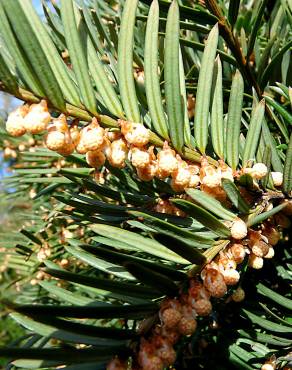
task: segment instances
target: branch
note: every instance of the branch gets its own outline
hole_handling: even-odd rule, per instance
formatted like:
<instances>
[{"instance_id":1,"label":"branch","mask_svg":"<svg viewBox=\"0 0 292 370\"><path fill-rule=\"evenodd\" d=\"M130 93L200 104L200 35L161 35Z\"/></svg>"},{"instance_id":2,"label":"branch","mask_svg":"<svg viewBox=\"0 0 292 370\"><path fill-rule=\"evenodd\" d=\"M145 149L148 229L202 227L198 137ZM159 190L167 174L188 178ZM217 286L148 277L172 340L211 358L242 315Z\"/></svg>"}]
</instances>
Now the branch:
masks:
<instances>
[{"instance_id":1,"label":"branch","mask_svg":"<svg viewBox=\"0 0 292 370\"><path fill-rule=\"evenodd\" d=\"M31 92L19 87L17 91L10 92L0 81L0 90L14 96L19 99L28 103L36 103L40 102L41 98L36 96ZM70 104L66 103L66 111L61 112L78 119L88 122L92 121L92 114L83 108L79 108ZM184 159L200 163L202 158L200 153L184 146L182 155ZM119 124L118 121L106 115L98 115L97 117L102 124L107 127L115 128L119 128ZM150 143L158 147L162 147L164 142L158 135L153 132L149 130L150 132ZM208 162L216 166L218 165L217 161L210 157L207 157ZM60 111L57 109L48 102L48 106L52 109Z\"/></svg>"},{"instance_id":2,"label":"branch","mask_svg":"<svg viewBox=\"0 0 292 370\"><path fill-rule=\"evenodd\" d=\"M220 33L224 39L234 56L237 61L240 70L247 81L250 87L254 87L259 97L263 96L262 95L262 91L255 78L246 59L242 53L240 45L237 39L234 35L229 25L226 21L226 19L222 13L216 1L217 0L205 0L206 5L213 15L217 16L219 27Z\"/></svg>"}]
</instances>

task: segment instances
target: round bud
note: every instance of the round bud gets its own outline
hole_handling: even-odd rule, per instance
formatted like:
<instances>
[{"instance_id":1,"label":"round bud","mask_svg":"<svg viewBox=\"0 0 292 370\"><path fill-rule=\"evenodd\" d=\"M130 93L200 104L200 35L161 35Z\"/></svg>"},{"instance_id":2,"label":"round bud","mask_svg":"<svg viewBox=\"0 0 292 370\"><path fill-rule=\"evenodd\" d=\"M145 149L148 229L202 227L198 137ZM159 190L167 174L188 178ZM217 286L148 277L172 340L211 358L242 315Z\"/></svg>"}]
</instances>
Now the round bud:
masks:
<instances>
[{"instance_id":1,"label":"round bud","mask_svg":"<svg viewBox=\"0 0 292 370\"><path fill-rule=\"evenodd\" d=\"M261 269L263 266L263 258L257 256L253 254L252 253L249 257L249 259L248 263L251 268L257 269Z\"/></svg>"},{"instance_id":2,"label":"round bud","mask_svg":"<svg viewBox=\"0 0 292 370\"><path fill-rule=\"evenodd\" d=\"M245 296L245 294L244 290L240 287L238 287L233 293L231 297L234 302L240 302L244 300Z\"/></svg>"},{"instance_id":3,"label":"round bud","mask_svg":"<svg viewBox=\"0 0 292 370\"><path fill-rule=\"evenodd\" d=\"M283 173L279 172L271 172L272 179L274 184L274 186L282 186L283 180Z\"/></svg>"},{"instance_id":4,"label":"round bud","mask_svg":"<svg viewBox=\"0 0 292 370\"><path fill-rule=\"evenodd\" d=\"M204 157L201 162L200 175L200 176L202 179L206 176L212 176L216 174L217 173L217 169L213 166L209 164L207 159Z\"/></svg>"},{"instance_id":5,"label":"round bud","mask_svg":"<svg viewBox=\"0 0 292 370\"><path fill-rule=\"evenodd\" d=\"M198 186L200 183L200 179L199 172L200 170L198 166L194 165L189 165L188 168L190 172L191 175L188 186L190 188Z\"/></svg>"},{"instance_id":6,"label":"round bud","mask_svg":"<svg viewBox=\"0 0 292 370\"><path fill-rule=\"evenodd\" d=\"M182 316L180 311L179 311L174 308L167 308L163 310L160 315L163 323L166 327L167 328L172 328L176 327L180 320Z\"/></svg>"},{"instance_id":7,"label":"round bud","mask_svg":"<svg viewBox=\"0 0 292 370\"><path fill-rule=\"evenodd\" d=\"M246 255L245 249L243 245L236 243L230 247L230 250L235 261L235 262L239 264L242 263Z\"/></svg>"},{"instance_id":8,"label":"round bud","mask_svg":"<svg viewBox=\"0 0 292 370\"><path fill-rule=\"evenodd\" d=\"M16 157L17 159L17 152L14 150L12 150L11 153L11 157L15 159Z\"/></svg>"},{"instance_id":9,"label":"round bud","mask_svg":"<svg viewBox=\"0 0 292 370\"><path fill-rule=\"evenodd\" d=\"M144 168L148 165L149 165L151 158L150 160L150 155L147 150L134 147L131 151L131 159L132 165L138 168Z\"/></svg>"},{"instance_id":10,"label":"round bud","mask_svg":"<svg viewBox=\"0 0 292 370\"><path fill-rule=\"evenodd\" d=\"M206 289L210 292L211 296L212 296L216 298L220 298L224 296L225 295L227 291L227 287L222 274L217 270L213 268L208 268L206 270L203 282Z\"/></svg>"},{"instance_id":11,"label":"round bud","mask_svg":"<svg viewBox=\"0 0 292 370\"><path fill-rule=\"evenodd\" d=\"M121 150L127 153L128 150L127 147L126 143L124 139L118 139L118 140L111 142L110 146L111 148L111 150Z\"/></svg>"},{"instance_id":12,"label":"round bud","mask_svg":"<svg viewBox=\"0 0 292 370\"><path fill-rule=\"evenodd\" d=\"M180 335L179 334L176 329L167 329L164 325L162 326L157 326L154 328L154 332L158 335L159 335L163 338L167 339L168 342L173 345L178 341Z\"/></svg>"},{"instance_id":13,"label":"round bud","mask_svg":"<svg viewBox=\"0 0 292 370\"><path fill-rule=\"evenodd\" d=\"M228 270L224 270L223 273L224 280L227 285L231 285L232 286L237 284L240 278L240 275L238 271L234 269L230 269Z\"/></svg>"},{"instance_id":14,"label":"round bud","mask_svg":"<svg viewBox=\"0 0 292 370\"><path fill-rule=\"evenodd\" d=\"M212 175L207 175L202 178L201 183L212 189L212 188L216 188L221 185L221 175L217 172Z\"/></svg>"},{"instance_id":15,"label":"round bud","mask_svg":"<svg viewBox=\"0 0 292 370\"><path fill-rule=\"evenodd\" d=\"M209 300L210 296L210 294L206 289L201 282L197 281L198 280L191 279L190 282L190 287L188 291L189 296L196 301L201 300L199 299Z\"/></svg>"},{"instance_id":16,"label":"round bud","mask_svg":"<svg viewBox=\"0 0 292 370\"><path fill-rule=\"evenodd\" d=\"M247 234L247 227L245 223L242 219L238 218L233 222L233 223L231 227L231 235L234 239L238 239L239 240L245 238Z\"/></svg>"},{"instance_id":17,"label":"round bud","mask_svg":"<svg viewBox=\"0 0 292 370\"><path fill-rule=\"evenodd\" d=\"M148 165L143 168L137 168L137 174L140 180L145 181L150 181L156 176L157 172L157 162L155 161L151 161Z\"/></svg>"},{"instance_id":18,"label":"round bud","mask_svg":"<svg viewBox=\"0 0 292 370\"><path fill-rule=\"evenodd\" d=\"M35 145L35 139L31 137L28 139L28 143L30 147L31 146Z\"/></svg>"},{"instance_id":19,"label":"round bud","mask_svg":"<svg viewBox=\"0 0 292 370\"><path fill-rule=\"evenodd\" d=\"M172 365L175 361L176 357L176 353L170 342L164 338L160 336L156 338L158 339L156 344L155 338L155 336L154 339L154 343L156 350L156 355L163 361L164 365L164 366L168 366Z\"/></svg>"},{"instance_id":20,"label":"round bud","mask_svg":"<svg viewBox=\"0 0 292 370\"><path fill-rule=\"evenodd\" d=\"M268 173L268 169L266 165L262 163L257 163L252 167L252 171L251 173L252 177L256 179L260 179L264 178L267 174Z\"/></svg>"},{"instance_id":21,"label":"round bud","mask_svg":"<svg viewBox=\"0 0 292 370\"><path fill-rule=\"evenodd\" d=\"M121 131L125 138L128 143L133 145L136 146L141 147L147 145L150 139L150 133L148 129L143 126L143 124L139 123L129 122L121 120L120 121L121 127Z\"/></svg>"},{"instance_id":22,"label":"round bud","mask_svg":"<svg viewBox=\"0 0 292 370\"><path fill-rule=\"evenodd\" d=\"M206 267L202 269L201 272L200 276L202 280L204 280L206 276L208 271L211 269L213 269L217 271L220 271L218 264L213 260L213 261L209 263L205 266Z\"/></svg>"},{"instance_id":23,"label":"round bud","mask_svg":"<svg viewBox=\"0 0 292 370\"><path fill-rule=\"evenodd\" d=\"M275 251L273 247L269 247L268 253L264 256L264 258L269 259L273 258L275 254Z\"/></svg>"},{"instance_id":24,"label":"round bud","mask_svg":"<svg viewBox=\"0 0 292 370\"><path fill-rule=\"evenodd\" d=\"M83 144L85 143L81 140L81 136L77 144L76 145L76 151L80 154L86 154L87 152L87 147Z\"/></svg>"},{"instance_id":25,"label":"round bud","mask_svg":"<svg viewBox=\"0 0 292 370\"><path fill-rule=\"evenodd\" d=\"M51 124L47 127L48 131L48 133L45 139L45 143L48 149L55 151L66 151L66 146L72 144L72 141L70 136L66 118L65 115L61 114L58 118L54 119L52 124ZM74 150L74 146L73 148L72 152ZM71 147L70 150L72 149Z\"/></svg>"},{"instance_id":26,"label":"round bud","mask_svg":"<svg viewBox=\"0 0 292 370\"><path fill-rule=\"evenodd\" d=\"M199 316L208 316L212 311L212 306L211 302L207 299L200 299L196 301L191 305Z\"/></svg>"},{"instance_id":27,"label":"round bud","mask_svg":"<svg viewBox=\"0 0 292 370\"><path fill-rule=\"evenodd\" d=\"M60 262L60 266L64 268L68 266L70 263L68 259L64 259L64 257Z\"/></svg>"},{"instance_id":28,"label":"round bud","mask_svg":"<svg viewBox=\"0 0 292 370\"><path fill-rule=\"evenodd\" d=\"M190 335L194 333L197 327L197 322L194 318L188 317L182 317L178 325L178 331L183 335Z\"/></svg>"},{"instance_id":29,"label":"round bud","mask_svg":"<svg viewBox=\"0 0 292 370\"><path fill-rule=\"evenodd\" d=\"M17 121L11 119L6 122L6 130L9 134L10 135L14 137L19 137L25 134L26 132L26 130L24 126L21 118L20 117Z\"/></svg>"},{"instance_id":30,"label":"round bud","mask_svg":"<svg viewBox=\"0 0 292 370\"><path fill-rule=\"evenodd\" d=\"M178 166L178 162L176 158L173 154L171 149L167 149L160 152L159 152L157 156L158 162L157 162L159 174L161 178L165 178L169 176L175 171L176 171Z\"/></svg>"},{"instance_id":31,"label":"round bud","mask_svg":"<svg viewBox=\"0 0 292 370\"><path fill-rule=\"evenodd\" d=\"M57 131L49 131L49 132L45 140L45 144L47 148L53 151L58 151L63 149L66 144L66 138L64 133Z\"/></svg>"},{"instance_id":32,"label":"round bud","mask_svg":"<svg viewBox=\"0 0 292 370\"><path fill-rule=\"evenodd\" d=\"M98 168L102 166L105 162L106 158L103 152L101 151L88 151L86 154L86 160L89 165L94 168Z\"/></svg>"},{"instance_id":33,"label":"round bud","mask_svg":"<svg viewBox=\"0 0 292 370\"><path fill-rule=\"evenodd\" d=\"M96 119L93 119L91 124L81 130L81 138L82 144L84 147L86 151L95 151L101 149L102 146L104 142L104 135L105 137L104 128L100 127Z\"/></svg>"},{"instance_id":34,"label":"round bud","mask_svg":"<svg viewBox=\"0 0 292 370\"><path fill-rule=\"evenodd\" d=\"M61 114L58 118L54 119L53 118L53 122L48 128L49 133L52 130L56 130L60 132L65 133L69 131L69 129L66 117L64 114Z\"/></svg>"},{"instance_id":35,"label":"round bud","mask_svg":"<svg viewBox=\"0 0 292 370\"><path fill-rule=\"evenodd\" d=\"M42 262L47 259L48 256L45 248L42 248L38 251L37 256L38 261Z\"/></svg>"},{"instance_id":36,"label":"round bud","mask_svg":"<svg viewBox=\"0 0 292 370\"><path fill-rule=\"evenodd\" d=\"M227 253L225 253L219 252L221 253L217 256L216 261L220 270L222 269L225 270L232 269L236 269L237 265L234 259L233 260L233 256L228 256Z\"/></svg>"},{"instance_id":37,"label":"round bud","mask_svg":"<svg viewBox=\"0 0 292 370\"><path fill-rule=\"evenodd\" d=\"M258 257L263 257L268 253L269 249L269 245L266 243L262 241L259 241L253 245L252 248L252 253Z\"/></svg>"},{"instance_id":38,"label":"round bud","mask_svg":"<svg viewBox=\"0 0 292 370\"><path fill-rule=\"evenodd\" d=\"M275 366L270 363L264 363L266 364L262 365L261 370L275 370Z\"/></svg>"},{"instance_id":39,"label":"round bud","mask_svg":"<svg viewBox=\"0 0 292 370\"><path fill-rule=\"evenodd\" d=\"M31 188L29 192L29 197L32 199L36 196L37 192L36 193L35 189Z\"/></svg>"},{"instance_id":40,"label":"round bud","mask_svg":"<svg viewBox=\"0 0 292 370\"><path fill-rule=\"evenodd\" d=\"M268 241L268 243L274 246L279 242L280 238L280 234L276 228L268 226L267 226L264 228L263 235L267 237Z\"/></svg>"},{"instance_id":41,"label":"round bud","mask_svg":"<svg viewBox=\"0 0 292 370\"><path fill-rule=\"evenodd\" d=\"M28 132L32 134L38 134L46 130L47 126L49 123L51 119L50 113L48 111L47 104L45 100L42 100L39 104L35 104L31 105L29 111L25 117L24 120L24 125L27 131Z\"/></svg>"},{"instance_id":42,"label":"round bud","mask_svg":"<svg viewBox=\"0 0 292 370\"><path fill-rule=\"evenodd\" d=\"M75 147L73 143L71 142L66 141L66 142L65 146L61 149L57 151L60 155L64 156L68 156L72 154L74 151Z\"/></svg>"},{"instance_id":43,"label":"round bud","mask_svg":"<svg viewBox=\"0 0 292 370\"><path fill-rule=\"evenodd\" d=\"M38 280L36 279L32 279L30 282L31 285L33 286L38 285Z\"/></svg>"},{"instance_id":44,"label":"round bud","mask_svg":"<svg viewBox=\"0 0 292 370\"><path fill-rule=\"evenodd\" d=\"M190 171L192 175L199 175L200 173L200 167L197 165L188 165L189 171Z\"/></svg>"},{"instance_id":45,"label":"round bud","mask_svg":"<svg viewBox=\"0 0 292 370\"><path fill-rule=\"evenodd\" d=\"M110 155L108 158L109 161L112 166L117 168L121 168L125 167L125 165L126 153L121 150L115 149L116 150L112 150Z\"/></svg>"},{"instance_id":46,"label":"round bud","mask_svg":"<svg viewBox=\"0 0 292 370\"><path fill-rule=\"evenodd\" d=\"M120 140L113 141L110 145L108 153L108 159L110 163L113 167L121 168L125 167L125 162L127 155L127 147L123 139L118 139Z\"/></svg>"},{"instance_id":47,"label":"round bud","mask_svg":"<svg viewBox=\"0 0 292 370\"><path fill-rule=\"evenodd\" d=\"M39 271L36 275L36 279L39 280L43 280L45 277L45 272L41 271Z\"/></svg>"},{"instance_id":48,"label":"round bud","mask_svg":"<svg viewBox=\"0 0 292 370\"><path fill-rule=\"evenodd\" d=\"M177 170L173 172L172 177L171 185L173 189L174 190L179 192L184 190L188 185L190 181L191 177L191 174L188 168L188 165L183 161L179 161Z\"/></svg>"},{"instance_id":49,"label":"round bud","mask_svg":"<svg viewBox=\"0 0 292 370\"><path fill-rule=\"evenodd\" d=\"M6 130L10 135L14 137L18 137L24 135L26 132L26 130L24 122L24 118L28 111L28 106L24 105L19 107L14 111L9 114L6 124Z\"/></svg>"}]
</instances>

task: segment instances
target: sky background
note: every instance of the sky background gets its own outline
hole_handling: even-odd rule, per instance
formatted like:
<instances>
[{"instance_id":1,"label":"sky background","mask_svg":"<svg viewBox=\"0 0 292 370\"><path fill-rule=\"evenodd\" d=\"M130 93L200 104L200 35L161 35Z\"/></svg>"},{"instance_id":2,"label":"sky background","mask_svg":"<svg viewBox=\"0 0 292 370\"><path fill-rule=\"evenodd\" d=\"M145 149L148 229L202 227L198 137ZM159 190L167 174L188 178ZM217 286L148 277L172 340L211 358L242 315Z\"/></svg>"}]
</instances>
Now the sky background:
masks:
<instances>
[{"instance_id":1,"label":"sky background","mask_svg":"<svg viewBox=\"0 0 292 370\"><path fill-rule=\"evenodd\" d=\"M39 0L33 0L33 4L36 10L39 14L42 14L43 13L42 8L41 1Z\"/></svg>"}]
</instances>

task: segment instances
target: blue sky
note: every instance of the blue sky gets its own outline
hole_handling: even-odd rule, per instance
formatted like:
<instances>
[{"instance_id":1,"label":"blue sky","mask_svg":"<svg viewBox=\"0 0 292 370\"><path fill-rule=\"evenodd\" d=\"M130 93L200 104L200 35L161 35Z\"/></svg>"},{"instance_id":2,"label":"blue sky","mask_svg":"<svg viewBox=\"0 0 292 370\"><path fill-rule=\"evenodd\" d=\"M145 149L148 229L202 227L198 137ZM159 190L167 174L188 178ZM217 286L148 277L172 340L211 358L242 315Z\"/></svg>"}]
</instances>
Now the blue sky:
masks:
<instances>
[{"instance_id":1,"label":"blue sky","mask_svg":"<svg viewBox=\"0 0 292 370\"><path fill-rule=\"evenodd\" d=\"M33 0L33 4L36 10L36 11L40 14L44 13L42 12L42 8L41 1L39 0Z\"/></svg>"}]
</instances>

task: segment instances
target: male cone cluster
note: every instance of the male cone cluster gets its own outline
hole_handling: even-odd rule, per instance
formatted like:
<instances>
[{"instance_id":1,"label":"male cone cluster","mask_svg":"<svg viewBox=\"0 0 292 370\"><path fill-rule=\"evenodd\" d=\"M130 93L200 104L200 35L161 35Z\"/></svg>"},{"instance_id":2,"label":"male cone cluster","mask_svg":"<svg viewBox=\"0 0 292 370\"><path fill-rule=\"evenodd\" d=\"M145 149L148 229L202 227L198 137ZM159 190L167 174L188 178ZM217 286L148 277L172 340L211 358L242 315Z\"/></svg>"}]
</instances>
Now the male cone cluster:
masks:
<instances>
[{"instance_id":1,"label":"male cone cluster","mask_svg":"<svg viewBox=\"0 0 292 370\"><path fill-rule=\"evenodd\" d=\"M143 181L149 181L155 178L167 181L175 192L182 193L188 188L197 188L215 198L227 207L232 207L222 186L222 179L233 181L245 174L251 175L255 188L259 188L259 182L269 173L264 163L257 163L252 166L234 172L223 160L218 160L218 166L211 165L205 157L197 164L186 161L165 142L161 149L150 145L150 131L140 123L119 120L120 131L110 131L101 127L97 119L93 118L90 124L80 129L75 121L69 125L67 118L63 113L57 118L52 119L46 103L43 99L39 104L23 105L9 115L6 125L7 131L13 136L17 137L26 133L39 134L46 131L45 144L47 148L66 157L75 151L85 155L87 163L98 170L107 160L113 167L124 168L128 159L135 168L138 178ZM249 229L243 219L237 218L227 224L231 235L229 244L211 262L204 266L200 274L195 278L190 279L187 292L181 290L179 296L172 299L166 298L162 301L159 312L160 323L154 326L149 334L140 340L139 347L134 360L133 369L150 370L160 370L173 364L176 359L175 345L181 336L190 336L195 332L197 325L197 317L210 315L212 311L212 300L222 298L228 293L228 287L238 285L240 278L239 270L242 263L247 260L250 268L261 269L265 260L274 257L274 247L280 239L279 229L290 226L287 216L292 214L292 202L287 200L286 208L263 223L258 230ZM184 217L184 213L178 209L167 200L160 199L155 207L154 211ZM127 369L127 362L115 357L107 366L107 370L116 370ZM242 301L246 295L239 285L231 295L231 299L236 302ZM282 185L283 173L272 171L271 176L275 187ZM242 187L242 196L248 201L249 193Z\"/></svg>"},{"instance_id":2,"label":"male cone cluster","mask_svg":"<svg viewBox=\"0 0 292 370\"><path fill-rule=\"evenodd\" d=\"M160 323L154 326L149 334L141 338L139 348L132 365L132 370L161 370L174 364L176 357L175 345L181 336L191 336L197 329L197 318L201 316L209 316L212 312L212 300L223 298L228 292L229 287L235 287L229 298L236 303L245 300L245 291L239 285L240 275L239 270L247 258L249 267L256 269L262 268L264 260L274 257L274 247L280 239L277 215L264 222L258 231L247 227L243 220L237 218L232 225L232 235L229 245L218 254L213 261L204 266L199 276L190 279L187 292L181 290L180 295L172 299L167 298L162 301L159 312ZM107 366L107 370L127 370L127 361L114 357ZM156 211L175 214L176 209L169 201L159 201ZM282 210L281 218L292 214L292 201L286 201L286 207ZM263 364L262 369L270 369L271 363ZM287 223L283 225L288 227Z\"/></svg>"},{"instance_id":3,"label":"male cone cluster","mask_svg":"<svg viewBox=\"0 0 292 370\"><path fill-rule=\"evenodd\" d=\"M167 367L174 364L176 357L176 352L174 348L181 336L191 336L196 331L197 325L197 317L210 315L212 311L212 305L211 301L212 297L217 298L223 297L227 290L226 284L221 273L217 270L207 267L204 270L204 276L201 283L198 279L190 279L187 291L182 291L180 295L176 298L171 299L167 298L162 301L159 312L159 317L160 323L153 327L150 335L141 339L136 362L132 365L132 369L149 370L162 370ZM107 366L107 370L127 370L127 362L115 357ZM239 287L235 292L237 295L235 300L239 301L244 298L244 291Z\"/></svg>"},{"instance_id":4,"label":"male cone cluster","mask_svg":"<svg viewBox=\"0 0 292 370\"><path fill-rule=\"evenodd\" d=\"M20 136L26 133L37 134L47 131L45 142L47 148L64 156L71 155L74 151L86 155L86 159L89 165L98 169L108 160L113 167L121 168L125 167L127 158L137 170L137 176L143 181L149 181L156 177L162 180L167 180L175 192L182 192L187 188L192 188L200 186L200 189L221 201L226 201L226 194L221 186L222 179L228 179L232 181L244 173L248 173L256 182L267 175L267 167L261 163L257 163L251 168L245 168L240 171L234 171L220 160L218 167L209 164L207 159L203 157L200 165L185 161L165 142L162 150L149 145L150 137L150 131L140 123L119 120L120 132L111 132L101 127L95 117L88 126L79 129L75 122L69 126L66 116L62 114L58 118L52 119L45 100L43 100L38 104L21 106L9 115L6 125L7 131L13 136ZM271 172L272 178L275 186L282 186L283 174L278 172Z\"/></svg>"},{"instance_id":5,"label":"male cone cluster","mask_svg":"<svg viewBox=\"0 0 292 370\"><path fill-rule=\"evenodd\" d=\"M159 324L156 324L146 336L141 338L138 351L134 357L133 370L162 370L174 364L176 357L175 345L182 336L191 336L196 330L198 317L209 316L212 312L212 300L223 298L228 292L229 287L236 287L230 295L231 301L240 302L245 299L245 291L239 286L240 274L238 270L247 258L250 267L257 269L262 268L264 258L272 258L274 254L274 247L280 239L280 233L275 224L276 220L272 218L262 224L261 230L244 229L242 220L237 220L238 228L236 233L237 239L233 236L228 246L218 254L214 260L204 266L199 276L190 279L187 291L181 289L179 296L175 298L165 298L161 303L159 313ZM128 369L127 361L114 357L107 366L107 370L124 370ZM289 201L284 209L287 215L292 213L292 206ZM271 364L265 364L261 369L268 369ZM169 210L173 212L170 206Z\"/></svg>"},{"instance_id":6,"label":"male cone cluster","mask_svg":"<svg viewBox=\"0 0 292 370\"><path fill-rule=\"evenodd\" d=\"M25 133L36 134L42 133L46 128L51 119L51 116L48 110L47 104L45 100L42 100L39 104L25 105L21 106L9 115L6 124L6 129L11 136L18 137L24 135Z\"/></svg>"}]
</instances>

